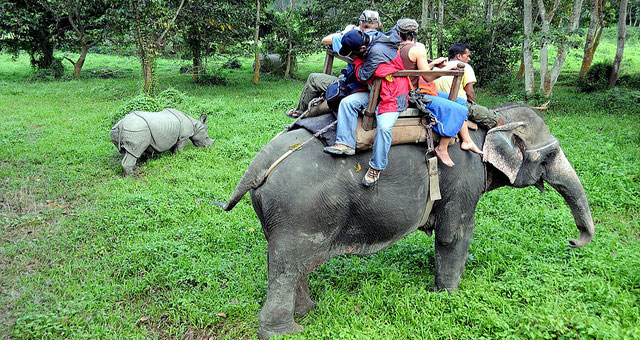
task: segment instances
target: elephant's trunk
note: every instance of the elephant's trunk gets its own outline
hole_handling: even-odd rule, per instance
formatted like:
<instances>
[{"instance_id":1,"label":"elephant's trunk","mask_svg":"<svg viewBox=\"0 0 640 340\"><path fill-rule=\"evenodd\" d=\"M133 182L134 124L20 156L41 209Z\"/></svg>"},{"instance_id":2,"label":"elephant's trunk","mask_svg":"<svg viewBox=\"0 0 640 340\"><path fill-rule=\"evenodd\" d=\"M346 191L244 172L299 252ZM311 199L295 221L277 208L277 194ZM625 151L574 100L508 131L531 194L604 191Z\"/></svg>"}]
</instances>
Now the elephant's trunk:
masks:
<instances>
[{"instance_id":1,"label":"elephant's trunk","mask_svg":"<svg viewBox=\"0 0 640 340\"><path fill-rule=\"evenodd\" d=\"M580 234L579 238L569 240L570 247L581 247L586 245L592 240L594 233L594 225L586 195L583 187L575 171L560 148L559 152L551 163L548 164L546 173L543 178L547 182L556 190L561 194L569 206Z\"/></svg>"}]
</instances>

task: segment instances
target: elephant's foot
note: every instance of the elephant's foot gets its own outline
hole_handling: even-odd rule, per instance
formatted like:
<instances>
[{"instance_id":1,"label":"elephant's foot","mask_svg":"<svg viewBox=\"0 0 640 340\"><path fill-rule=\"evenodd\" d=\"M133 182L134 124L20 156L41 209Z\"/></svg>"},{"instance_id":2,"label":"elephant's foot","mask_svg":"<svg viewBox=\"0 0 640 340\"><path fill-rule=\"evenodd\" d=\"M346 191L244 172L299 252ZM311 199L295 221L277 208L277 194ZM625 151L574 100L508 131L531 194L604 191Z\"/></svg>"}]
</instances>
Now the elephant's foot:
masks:
<instances>
[{"instance_id":1,"label":"elephant's foot","mask_svg":"<svg viewBox=\"0 0 640 340\"><path fill-rule=\"evenodd\" d=\"M293 321L291 322L276 326L259 324L258 333L258 339L263 340L269 339L274 336L278 336L293 333L298 333L302 332L303 328L299 325Z\"/></svg>"},{"instance_id":2,"label":"elephant's foot","mask_svg":"<svg viewBox=\"0 0 640 340\"><path fill-rule=\"evenodd\" d=\"M297 317L301 317L307 314L308 312L317 307L317 304L313 301L308 298L304 300L306 301L296 301L294 312Z\"/></svg>"}]
</instances>

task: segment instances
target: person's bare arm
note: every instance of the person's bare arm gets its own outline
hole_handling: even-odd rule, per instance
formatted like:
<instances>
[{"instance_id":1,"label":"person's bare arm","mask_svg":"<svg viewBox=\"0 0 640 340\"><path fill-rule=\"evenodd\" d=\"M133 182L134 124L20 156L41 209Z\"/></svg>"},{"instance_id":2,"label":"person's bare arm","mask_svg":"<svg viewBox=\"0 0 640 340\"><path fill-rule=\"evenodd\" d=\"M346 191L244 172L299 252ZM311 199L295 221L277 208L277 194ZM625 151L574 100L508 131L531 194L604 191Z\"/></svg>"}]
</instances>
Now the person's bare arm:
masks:
<instances>
[{"instance_id":1,"label":"person's bare arm","mask_svg":"<svg viewBox=\"0 0 640 340\"><path fill-rule=\"evenodd\" d=\"M443 62L446 62L447 58L442 57L432 61L433 62L429 62L426 55L426 51L425 46L421 44L413 47L409 52L409 58L416 61L417 63L418 70L432 70L434 66L439 64ZM423 79L428 82L432 81L438 78L437 76L423 76Z\"/></svg>"},{"instance_id":2,"label":"person's bare arm","mask_svg":"<svg viewBox=\"0 0 640 340\"><path fill-rule=\"evenodd\" d=\"M321 41L323 45L327 45L331 46L333 42L333 37L337 36L342 35L351 30L356 28L358 26L353 25L349 24L351 25L347 25L343 31L330 34L324 37Z\"/></svg>"},{"instance_id":3,"label":"person's bare arm","mask_svg":"<svg viewBox=\"0 0 640 340\"><path fill-rule=\"evenodd\" d=\"M466 92L467 96L467 98L475 102L476 100L475 92L473 88L473 83L468 83L468 84L464 86L464 91Z\"/></svg>"}]
</instances>

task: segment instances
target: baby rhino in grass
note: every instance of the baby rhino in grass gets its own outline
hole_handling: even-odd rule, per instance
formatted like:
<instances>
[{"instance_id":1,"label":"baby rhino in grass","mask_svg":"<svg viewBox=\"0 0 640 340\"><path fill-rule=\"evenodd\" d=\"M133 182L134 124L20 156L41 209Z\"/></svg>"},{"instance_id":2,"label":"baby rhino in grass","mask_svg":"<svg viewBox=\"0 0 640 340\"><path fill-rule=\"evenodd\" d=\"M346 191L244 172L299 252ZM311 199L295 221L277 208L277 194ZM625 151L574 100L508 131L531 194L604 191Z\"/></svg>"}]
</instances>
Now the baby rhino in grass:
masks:
<instances>
[{"instance_id":1,"label":"baby rhino in grass","mask_svg":"<svg viewBox=\"0 0 640 340\"><path fill-rule=\"evenodd\" d=\"M190 138L196 147L210 147L215 142L207 134L207 116L203 114L197 120L175 109L166 109L159 112L152 112L134 111L128 114L115 124L111 131L111 140L123 156L122 165L125 175L130 175L133 171L137 161L143 153L163 152L169 150L175 153L186 146Z\"/></svg>"}]
</instances>

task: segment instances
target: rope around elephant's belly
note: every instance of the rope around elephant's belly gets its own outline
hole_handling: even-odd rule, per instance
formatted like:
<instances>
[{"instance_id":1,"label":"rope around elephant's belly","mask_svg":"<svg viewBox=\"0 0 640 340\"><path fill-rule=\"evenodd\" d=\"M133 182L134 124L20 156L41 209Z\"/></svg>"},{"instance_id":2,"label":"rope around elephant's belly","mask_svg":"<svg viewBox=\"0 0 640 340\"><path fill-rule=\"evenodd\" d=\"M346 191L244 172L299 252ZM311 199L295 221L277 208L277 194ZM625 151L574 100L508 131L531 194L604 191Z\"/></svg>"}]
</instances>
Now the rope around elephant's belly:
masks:
<instances>
[{"instance_id":1,"label":"rope around elephant's belly","mask_svg":"<svg viewBox=\"0 0 640 340\"><path fill-rule=\"evenodd\" d=\"M264 174L263 177L254 188L261 186L270 174L275 168L278 165L285 159L289 156L294 152L301 149L304 145L320 136L337 124L337 120L326 126L317 132L310 138L303 142L293 147L275 161Z\"/></svg>"}]
</instances>

